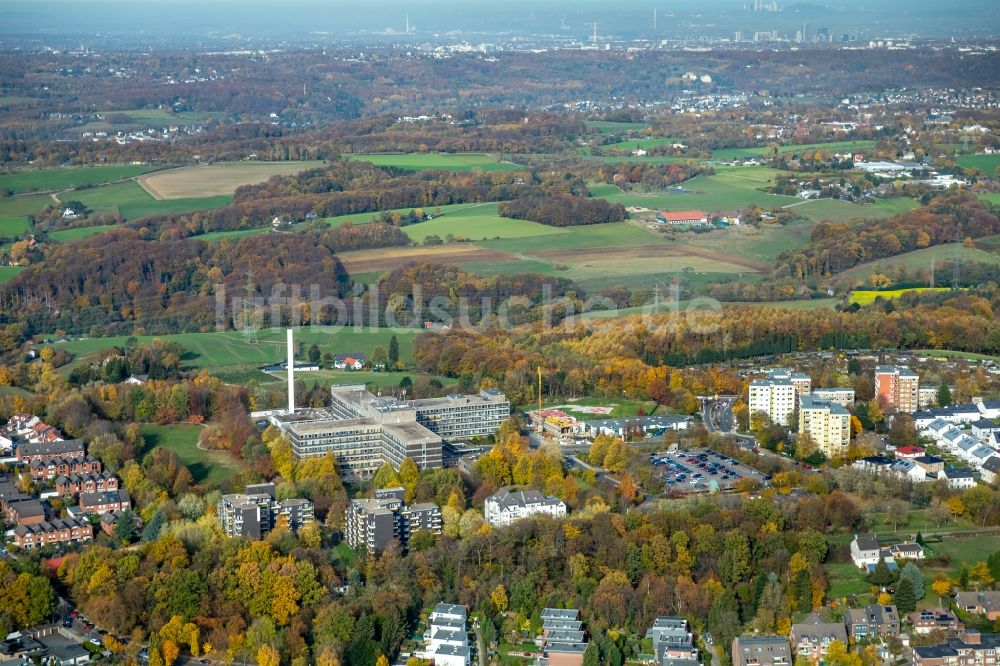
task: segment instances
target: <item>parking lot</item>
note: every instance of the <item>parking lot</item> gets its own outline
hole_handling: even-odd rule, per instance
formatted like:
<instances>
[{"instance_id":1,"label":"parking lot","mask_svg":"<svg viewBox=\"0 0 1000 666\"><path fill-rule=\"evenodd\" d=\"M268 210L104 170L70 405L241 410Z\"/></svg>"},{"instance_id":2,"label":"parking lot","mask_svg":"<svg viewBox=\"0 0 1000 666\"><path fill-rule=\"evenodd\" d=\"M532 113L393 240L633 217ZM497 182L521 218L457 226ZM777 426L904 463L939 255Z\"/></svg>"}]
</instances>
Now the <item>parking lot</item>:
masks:
<instances>
[{"instance_id":1,"label":"parking lot","mask_svg":"<svg viewBox=\"0 0 1000 666\"><path fill-rule=\"evenodd\" d=\"M685 451L681 450L651 454L650 459L651 463L658 468L660 476L666 485L665 493L684 493L705 492L719 490L723 491L732 489L741 478L750 478L762 483L767 483L767 477L759 472L725 455L709 449L694 449Z\"/></svg>"}]
</instances>

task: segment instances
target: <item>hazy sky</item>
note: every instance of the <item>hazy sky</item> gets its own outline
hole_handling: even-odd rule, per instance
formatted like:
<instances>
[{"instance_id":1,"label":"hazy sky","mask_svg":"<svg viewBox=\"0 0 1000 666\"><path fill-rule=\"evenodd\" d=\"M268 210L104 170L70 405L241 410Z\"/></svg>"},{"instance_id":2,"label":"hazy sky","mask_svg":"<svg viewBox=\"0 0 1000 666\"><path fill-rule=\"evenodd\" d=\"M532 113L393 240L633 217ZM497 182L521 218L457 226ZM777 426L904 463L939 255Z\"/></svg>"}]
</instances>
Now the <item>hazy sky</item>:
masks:
<instances>
[{"instance_id":1,"label":"hazy sky","mask_svg":"<svg viewBox=\"0 0 1000 666\"><path fill-rule=\"evenodd\" d=\"M294 36L322 31L341 36L392 29L402 32L407 13L419 36L447 31L588 34L587 22L599 20L601 32L621 36L651 33L653 8L659 13L657 32L676 33L683 28L695 31L741 29L765 29L773 22L778 29L788 22L807 22L817 26L829 23L833 29L899 30L938 35L971 31L981 35L1000 34L996 0L840 0L832 3L809 0L778 0L784 11L779 14L752 14L743 8L753 0L532 0L289 0L163 0L0 0L0 32L43 35L102 33L205 36L214 33L236 32L249 35Z\"/></svg>"}]
</instances>

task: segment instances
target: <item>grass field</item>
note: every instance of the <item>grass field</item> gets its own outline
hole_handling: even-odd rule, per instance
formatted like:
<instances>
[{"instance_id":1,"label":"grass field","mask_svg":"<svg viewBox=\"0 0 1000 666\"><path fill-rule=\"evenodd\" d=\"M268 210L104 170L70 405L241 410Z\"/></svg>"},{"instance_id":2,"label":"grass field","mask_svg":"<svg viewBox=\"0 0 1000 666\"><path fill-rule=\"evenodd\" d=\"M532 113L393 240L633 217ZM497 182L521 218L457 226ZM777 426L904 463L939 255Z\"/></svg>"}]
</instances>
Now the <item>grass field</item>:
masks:
<instances>
[{"instance_id":1,"label":"grass field","mask_svg":"<svg viewBox=\"0 0 1000 666\"><path fill-rule=\"evenodd\" d=\"M669 146L675 143L682 143L683 139L676 137L662 137L658 138L644 138L624 140L616 143L606 144L598 147L603 151L608 150L617 150L630 152L641 148L647 150L662 146Z\"/></svg>"},{"instance_id":2,"label":"grass field","mask_svg":"<svg viewBox=\"0 0 1000 666\"><path fill-rule=\"evenodd\" d=\"M500 217L497 212L497 203L471 206L448 212L435 219L403 227L403 231L416 243L421 243L427 236L436 235L442 239L450 235L473 240L482 240L498 238L520 238L571 233L568 229L549 226L529 221Z\"/></svg>"},{"instance_id":3,"label":"grass field","mask_svg":"<svg viewBox=\"0 0 1000 666\"><path fill-rule=\"evenodd\" d=\"M861 305L868 305L872 303L879 297L886 299L893 299L898 298L906 293L913 292L935 291L937 292L950 291L950 288L936 288L923 287L917 288L878 291L872 290L855 290L850 293L849 303L857 303Z\"/></svg>"},{"instance_id":4,"label":"grass field","mask_svg":"<svg viewBox=\"0 0 1000 666\"><path fill-rule=\"evenodd\" d=\"M0 266L0 283L2 283L11 280L24 270L24 267L16 266Z\"/></svg>"},{"instance_id":5,"label":"grass field","mask_svg":"<svg viewBox=\"0 0 1000 666\"><path fill-rule=\"evenodd\" d=\"M21 96L0 96L0 108L11 107L39 100L37 98Z\"/></svg>"},{"instance_id":6,"label":"grass field","mask_svg":"<svg viewBox=\"0 0 1000 666\"><path fill-rule=\"evenodd\" d=\"M974 168L984 173L988 176L992 177L1000 166L1000 154L979 154L975 155L963 155L955 158L955 162L959 165L965 168Z\"/></svg>"},{"instance_id":7,"label":"grass field","mask_svg":"<svg viewBox=\"0 0 1000 666\"><path fill-rule=\"evenodd\" d=\"M226 451L211 451L198 448L198 439L204 428L199 425L151 425L143 425L140 430L146 444L146 452L158 447L167 449L175 453L189 470L197 483L206 482L211 485L218 486L242 468L242 463Z\"/></svg>"},{"instance_id":8,"label":"grass field","mask_svg":"<svg viewBox=\"0 0 1000 666\"><path fill-rule=\"evenodd\" d=\"M401 381L405 377L415 380L419 377L429 377L437 379L444 385L454 384L456 380L443 377L436 377L414 372L383 372L324 370L312 372L301 372L296 375L296 380L302 380L308 387L316 383L320 386L327 387L336 384L364 384L370 387L383 389L398 387ZM271 390L285 391L287 384L284 373L270 374L260 372L259 383ZM219 375L225 380L225 372Z\"/></svg>"},{"instance_id":9,"label":"grass field","mask_svg":"<svg viewBox=\"0 0 1000 666\"><path fill-rule=\"evenodd\" d=\"M809 144L795 144L778 146L778 153L783 154L797 154L807 150L822 150L828 152L841 152L872 149L877 143L873 140L859 140L857 141L844 141ZM724 161L750 157L762 156L772 151L769 146L729 149L725 149L713 151L713 160Z\"/></svg>"},{"instance_id":10,"label":"grass field","mask_svg":"<svg viewBox=\"0 0 1000 666\"><path fill-rule=\"evenodd\" d=\"M932 261L939 267L950 262L959 261L966 263L977 262L1000 265L1000 255L974 248L968 248L956 243L925 248L907 253L858 265L836 275L836 279L865 280L874 272L887 273L902 265L910 273L930 268Z\"/></svg>"},{"instance_id":11,"label":"grass field","mask_svg":"<svg viewBox=\"0 0 1000 666\"><path fill-rule=\"evenodd\" d=\"M15 172L7 174L0 174L0 190L8 189L15 193L38 191L65 190L87 185L94 185L132 178L156 169L158 167L144 166L119 165L109 166L56 168Z\"/></svg>"},{"instance_id":12,"label":"grass field","mask_svg":"<svg viewBox=\"0 0 1000 666\"><path fill-rule=\"evenodd\" d=\"M778 170L761 167L742 167L733 169L721 168L713 175L700 175L683 183L684 193L660 192L645 193L631 192L606 197L609 201L627 206L642 207L658 210L702 210L710 212L722 210L737 210L745 208L750 203L766 208L782 207L791 204L801 204L802 200L795 197L769 194L766 189L774 185Z\"/></svg>"},{"instance_id":13,"label":"grass field","mask_svg":"<svg viewBox=\"0 0 1000 666\"><path fill-rule=\"evenodd\" d=\"M1000 193L989 193L985 194L981 194L980 198L994 205L1000 206Z\"/></svg>"},{"instance_id":14,"label":"grass field","mask_svg":"<svg viewBox=\"0 0 1000 666\"><path fill-rule=\"evenodd\" d=\"M27 217L7 216L0 216L0 236L7 237L19 236L31 228L31 224Z\"/></svg>"},{"instance_id":15,"label":"grass field","mask_svg":"<svg viewBox=\"0 0 1000 666\"><path fill-rule=\"evenodd\" d=\"M859 204L847 201L831 199L817 199L789 205L784 207L814 222L829 220L847 222L864 218L874 219L887 217L911 210L919 206L918 202L912 199L900 199L884 200L880 199L871 204Z\"/></svg>"},{"instance_id":16,"label":"grass field","mask_svg":"<svg viewBox=\"0 0 1000 666\"><path fill-rule=\"evenodd\" d=\"M50 238L58 242L70 242L82 239L108 231L116 227L114 225L100 225L96 226L72 228L49 233Z\"/></svg>"},{"instance_id":17,"label":"grass field","mask_svg":"<svg viewBox=\"0 0 1000 666\"><path fill-rule=\"evenodd\" d=\"M929 545L935 554L949 557L954 568L956 574L964 562L971 565L977 562L984 561L992 554L1000 550L1000 539L996 534L986 536L960 537L949 536L938 542L933 542Z\"/></svg>"},{"instance_id":18,"label":"grass field","mask_svg":"<svg viewBox=\"0 0 1000 666\"><path fill-rule=\"evenodd\" d=\"M289 175L324 165L322 161L304 161L270 162L249 161L184 167L148 175L138 179L139 184L156 200L179 200L232 195L238 186L264 182L274 175Z\"/></svg>"},{"instance_id":19,"label":"grass field","mask_svg":"<svg viewBox=\"0 0 1000 666\"><path fill-rule=\"evenodd\" d=\"M623 134L629 131L640 131L648 127L646 123L636 122L593 121L589 120L584 122L589 129L600 134Z\"/></svg>"},{"instance_id":20,"label":"grass field","mask_svg":"<svg viewBox=\"0 0 1000 666\"><path fill-rule=\"evenodd\" d=\"M160 339L176 342L188 350L183 359L184 366L211 369L237 365L266 364L285 360L285 329L265 329L258 332L258 344L245 342L242 332L191 333L159 336L137 336L138 341L145 342ZM296 330L296 341L300 348L300 357L305 358L306 347L316 343L323 352L340 353L359 352L370 357L374 348L380 346L387 350L393 331L389 329L362 329L326 327L302 327ZM107 348L125 344L126 336L72 340L61 345L76 356L86 356ZM418 331L409 329L396 332L401 358L404 362L412 361L412 339Z\"/></svg>"},{"instance_id":21,"label":"grass field","mask_svg":"<svg viewBox=\"0 0 1000 666\"><path fill-rule=\"evenodd\" d=\"M863 577L863 572L851 562L846 563L828 563L824 565L829 583L828 598L837 599L850 595L870 594L871 585Z\"/></svg>"},{"instance_id":22,"label":"grass field","mask_svg":"<svg viewBox=\"0 0 1000 666\"><path fill-rule=\"evenodd\" d=\"M46 206L55 204L55 202L50 196L43 194L0 198L0 216L8 217L23 216L29 215L37 212L41 210Z\"/></svg>"},{"instance_id":23,"label":"grass field","mask_svg":"<svg viewBox=\"0 0 1000 666\"><path fill-rule=\"evenodd\" d=\"M134 220L153 215L172 213L179 213L221 207L231 202L231 196L218 196L163 200L157 200L136 182L125 182L95 188L63 195L62 200L79 200L91 209L100 212L118 212L127 220Z\"/></svg>"},{"instance_id":24,"label":"grass field","mask_svg":"<svg viewBox=\"0 0 1000 666\"><path fill-rule=\"evenodd\" d=\"M795 310L833 308L839 301L834 298L785 301L745 302L737 301L720 303L725 307L739 307L743 306L758 308L768 307ZM584 318L609 318L642 314L650 314L660 312L683 312L693 301L683 300L675 304L671 303L663 303L658 306L642 306L625 308L609 311L595 311L584 314Z\"/></svg>"},{"instance_id":25,"label":"grass field","mask_svg":"<svg viewBox=\"0 0 1000 666\"><path fill-rule=\"evenodd\" d=\"M484 171L523 171L528 167L507 161L499 162L493 156L482 153L381 153L379 154L356 154L351 156L352 160L371 162L377 166L397 167L402 169L421 170L469 171L475 169L480 169Z\"/></svg>"}]
</instances>

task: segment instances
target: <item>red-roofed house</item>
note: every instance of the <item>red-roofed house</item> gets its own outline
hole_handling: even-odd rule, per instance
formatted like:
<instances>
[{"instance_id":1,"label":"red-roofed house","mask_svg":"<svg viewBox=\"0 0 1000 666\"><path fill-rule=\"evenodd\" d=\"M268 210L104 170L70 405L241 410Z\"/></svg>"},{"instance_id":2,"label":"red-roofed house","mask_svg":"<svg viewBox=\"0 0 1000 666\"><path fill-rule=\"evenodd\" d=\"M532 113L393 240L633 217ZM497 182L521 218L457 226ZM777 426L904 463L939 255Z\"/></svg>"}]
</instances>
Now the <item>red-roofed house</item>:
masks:
<instances>
[{"instance_id":1,"label":"red-roofed house","mask_svg":"<svg viewBox=\"0 0 1000 666\"><path fill-rule=\"evenodd\" d=\"M915 446L904 446L896 448L895 453L895 457L901 459L914 459L925 455L926 453L925 449Z\"/></svg>"},{"instance_id":2,"label":"red-roofed house","mask_svg":"<svg viewBox=\"0 0 1000 666\"><path fill-rule=\"evenodd\" d=\"M661 212L656 215L656 221L665 224L677 225L686 224L708 224L709 220L707 214L702 211L692 210L690 211Z\"/></svg>"}]
</instances>

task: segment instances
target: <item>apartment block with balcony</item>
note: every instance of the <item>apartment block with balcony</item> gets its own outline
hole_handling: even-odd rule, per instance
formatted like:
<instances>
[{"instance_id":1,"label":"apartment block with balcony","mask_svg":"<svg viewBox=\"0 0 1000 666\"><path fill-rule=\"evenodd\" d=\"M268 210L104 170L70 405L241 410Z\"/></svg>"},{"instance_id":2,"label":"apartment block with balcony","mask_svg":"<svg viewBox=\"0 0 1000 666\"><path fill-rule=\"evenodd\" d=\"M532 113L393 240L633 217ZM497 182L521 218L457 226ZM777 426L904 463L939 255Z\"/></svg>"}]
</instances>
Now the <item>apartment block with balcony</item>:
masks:
<instances>
[{"instance_id":1,"label":"apartment block with balcony","mask_svg":"<svg viewBox=\"0 0 1000 666\"><path fill-rule=\"evenodd\" d=\"M789 641L787 637L774 635L744 635L734 639L732 645L732 666L789 666L793 663Z\"/></svg>"},{"instance_id":2,"label":"apartment block with balcony","mask_svg":"<svg viewBox=\"0 0 1000 666\"><path fill-rule=\"evenodd\" d=\"M919 376L906 367L890 365L881 365L876 367L875 374L875 381L876 397L884 408L893 409L902 413L914 413L920 409L919 392Z\"/></svg>"},{"instance_id":3,"label":"apartment block with balcony","mask_svg":"<svg viewBox=\"0 0 1000 666\"><path fill-rule=\"evenodd\" d=\"M811 395L800 396L798 431L799 435L808 434L819 450L830 459L846 452L850 444L850 413L843 406L820 400L815 398Z\"/></svg>"},{"instance_id":4,"label":"apartment block with balcony","mask_svg":"<svg viewBox=\"0 0 1000 666\"><path fill-rule=\"evenodd\" d=\"M406 549L411 536L418 530L426 530L440 535L442 527L441 511L437 505L430 503L405 505L403 501L403 488L378 489L375 499L357 499L352 501L345 511L345 541L353 548L364 547L369 554L380 553L394 543L398 543L402 549Z\"/></svg>"},{"instance_id":5,"label":"apartment block with balcony","mask_svg":"<svg viewBox=\"0 0 1000 666\"><path fill-rule=\"evenodd\" d=\"M796 406L796 399L797 391L789 376L785 374L779 373L770 375L767 379L760 379L750 382L748 390L748 410L751 428L759 427L760 423L760 414L765 414L772 423L782 426L787 426Z\"/></svg>"}]
</instances>

